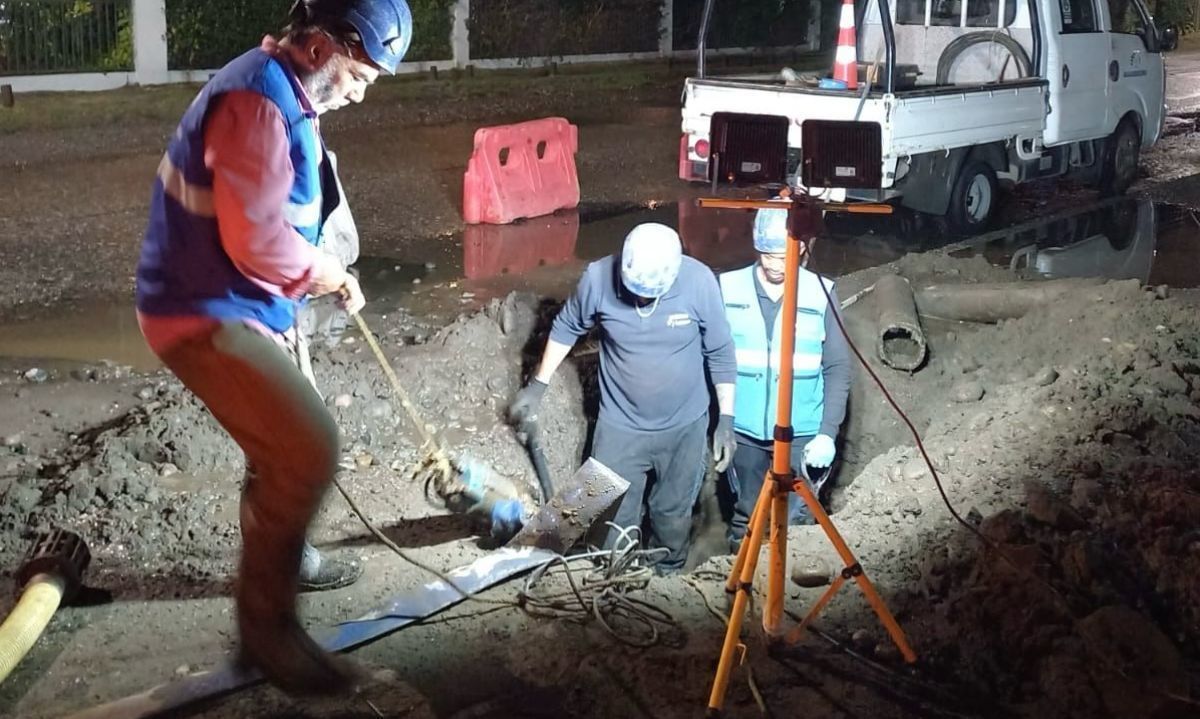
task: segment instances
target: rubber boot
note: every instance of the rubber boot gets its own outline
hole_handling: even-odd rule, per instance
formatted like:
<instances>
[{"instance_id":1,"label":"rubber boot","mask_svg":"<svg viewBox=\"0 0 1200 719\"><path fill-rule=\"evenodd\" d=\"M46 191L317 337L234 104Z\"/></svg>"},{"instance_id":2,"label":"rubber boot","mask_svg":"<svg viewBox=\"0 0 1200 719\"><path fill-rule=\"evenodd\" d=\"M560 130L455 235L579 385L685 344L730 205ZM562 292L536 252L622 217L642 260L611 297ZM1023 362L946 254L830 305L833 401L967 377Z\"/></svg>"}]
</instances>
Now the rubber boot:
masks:
<instances>
[{"instance_id":1,"label":"rubber boot","mask_svg":"<svg viewBox=\"0 0 1200 719\"><path fill-rule=\"evenodd\" d=\"M301 592L314 592L335 590L352 585L362 576L363 568L357 561L332 558L320 552L305 540L302 551L298 587Z\"/></svg>"},{"instance_id":2,"label":"rubber boot","mask_svg":"<svg viewBox=\"0 0 1200 719\"><path fill-rule=\"evenodd\" d=\"M253 485L249 487L242 501L242 523L243 551L236 596L238 624L241 642L240 664L260 671L267 680L287 693L295 695L333 695L347 693L353 688L354 678L350 665L340 658L326 652L310 637L300 624L297 614L298 575L307 520L297 522L297 514L281 511L278 504L265 511L262 503L255 500Z\"/></svg>"}]
</instances>

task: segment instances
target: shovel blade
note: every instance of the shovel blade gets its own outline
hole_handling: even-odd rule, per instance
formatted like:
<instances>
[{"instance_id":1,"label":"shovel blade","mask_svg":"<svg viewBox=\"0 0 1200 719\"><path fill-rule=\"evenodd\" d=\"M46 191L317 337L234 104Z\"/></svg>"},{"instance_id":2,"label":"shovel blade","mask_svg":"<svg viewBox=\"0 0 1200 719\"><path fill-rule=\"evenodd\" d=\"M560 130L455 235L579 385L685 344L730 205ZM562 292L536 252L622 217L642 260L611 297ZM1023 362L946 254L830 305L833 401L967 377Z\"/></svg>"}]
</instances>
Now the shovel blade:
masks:
<instances>
[{"instance_id":1,"label":"shovel blade","mask_svg":"<svg viewBox=\"0 0 1200 719\"><path fill-rule=\"evenodd\" d=\"M618 502L629 489L629 483L603 464L590 457L566 483L559 487L555 493L524 526L508 545L514 547L534 547L564 554L587 535L592 526L609 509Z\"/></svg>"}]
</instances>

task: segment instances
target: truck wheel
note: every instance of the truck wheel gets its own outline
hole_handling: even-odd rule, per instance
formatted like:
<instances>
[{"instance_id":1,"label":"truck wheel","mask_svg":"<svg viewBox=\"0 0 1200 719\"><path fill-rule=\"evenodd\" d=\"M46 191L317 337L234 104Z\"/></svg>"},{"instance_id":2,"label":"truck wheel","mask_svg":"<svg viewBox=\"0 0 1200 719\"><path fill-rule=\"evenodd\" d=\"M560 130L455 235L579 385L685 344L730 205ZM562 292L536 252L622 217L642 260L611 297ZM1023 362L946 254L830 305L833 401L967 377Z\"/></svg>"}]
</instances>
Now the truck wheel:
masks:
<instances>
[{"instance_id":1,"label":"truck wheel","mask_svg":"<svg viewBox=\"0 0 1200 719\"><path fill-rule=\"evenodd\" d=\"M999 188L995 172L987 162L976 159L968 162L964 165L952 190L947 215L952 231L965 234L977 231L984 227L990 219L997 204Z\"/></svg>"},{"instance_id":2,"label":"truck wheel","mask_svg":"<svg viewBox=\"0 0 1200 719\"><path fill-rule=\"evenodd\" d=\"M1114 196L1124 194L1136 179L1141 147L1141 140L1135 123L1126 120L1121 122L1105 144L1105 152L1100 183L1101 196Z\"/></svg>"}]
</instances>

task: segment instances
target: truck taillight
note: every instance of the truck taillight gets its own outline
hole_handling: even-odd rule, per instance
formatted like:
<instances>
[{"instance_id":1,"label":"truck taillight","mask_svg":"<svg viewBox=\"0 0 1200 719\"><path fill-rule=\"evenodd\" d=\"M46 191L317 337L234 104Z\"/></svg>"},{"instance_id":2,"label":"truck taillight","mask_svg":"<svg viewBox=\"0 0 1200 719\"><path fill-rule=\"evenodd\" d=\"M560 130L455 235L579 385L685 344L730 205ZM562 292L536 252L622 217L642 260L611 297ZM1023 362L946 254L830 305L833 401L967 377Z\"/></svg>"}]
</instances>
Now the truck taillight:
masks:
<instances>
[{"instance_id":1,"label":"truck taillight","mask_svg":"<svg viewBox=\"0 0 1200 719\"><path fill-rule=\"evenodd\" d=\"M694 148L695 152L701 159L708 159L710 150L710 144L708 140L701 139L696 142Z\"/></svg>"}]
</instances>

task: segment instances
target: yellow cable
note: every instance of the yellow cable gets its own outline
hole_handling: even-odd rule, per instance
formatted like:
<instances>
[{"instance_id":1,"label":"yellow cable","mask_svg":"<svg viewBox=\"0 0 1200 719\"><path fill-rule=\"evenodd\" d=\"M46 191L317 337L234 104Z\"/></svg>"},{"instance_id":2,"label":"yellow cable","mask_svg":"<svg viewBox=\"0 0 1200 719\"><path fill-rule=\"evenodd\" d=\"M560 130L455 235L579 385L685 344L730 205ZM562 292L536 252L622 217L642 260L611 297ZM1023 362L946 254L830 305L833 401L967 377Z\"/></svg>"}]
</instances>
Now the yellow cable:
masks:
<instances>
[{"instance_id":1,"label":"yellow cable","mask_svg":"<svg viewBox=\"0 0 1200 719\"><path fill-rule=\"evenodd\" d=\"M64 580L56 575L39 574L27 585L18 602L0 628L0 683L7 678L37 641L59 606L63 596Z\"/></svg>"}]
</instances>

